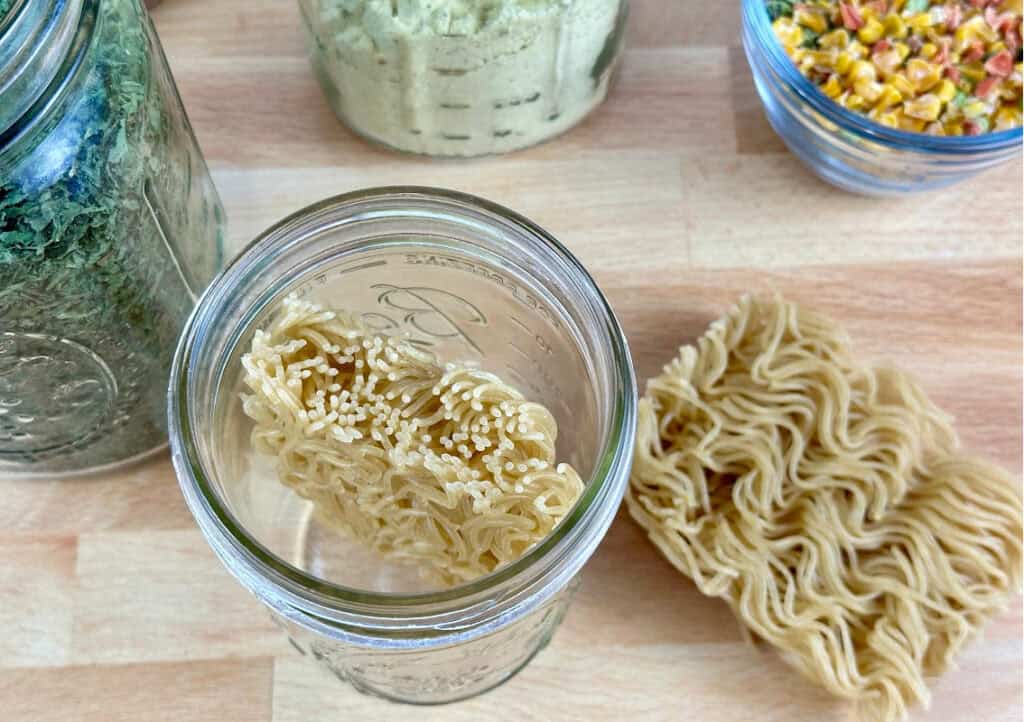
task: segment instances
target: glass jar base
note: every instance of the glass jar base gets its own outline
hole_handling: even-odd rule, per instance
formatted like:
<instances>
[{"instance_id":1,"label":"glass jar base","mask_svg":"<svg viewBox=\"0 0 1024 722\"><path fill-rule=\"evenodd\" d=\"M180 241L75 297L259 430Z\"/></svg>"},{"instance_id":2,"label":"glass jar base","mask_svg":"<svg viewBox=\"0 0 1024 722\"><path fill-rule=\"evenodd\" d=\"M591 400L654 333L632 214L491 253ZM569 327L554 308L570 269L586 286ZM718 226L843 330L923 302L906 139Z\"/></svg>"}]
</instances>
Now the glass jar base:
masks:
<instances>
[{"instance_id":1,"label":"glass jar base","mask_svg":"<svg viewBox=\"0 0 1024 722\"><path fill-rule=\"evenodd\" d=\"M54 481L78 478L89 478L122 470L145 462L166 452L169 444L164 441L148 449L118 460L82 466L75 466L75 456L60 457L58 464L49 465L46 461L27 463L6 460L0 456L0 478L12 480L43 480Z\"/></svg>"},{"instance_id":2,"label":"glass jar base","mask_svg":"<svg viewBox=\"0 0 1024 722\"><path fill-rule=\"evenodd\" d=\"M426 157L441 160L465 160L490 157L526 150L542 145L568 134L588 118L606 99L609 89L615 82L618 72L613 72L602 82L586 105L548 118L544 133L494 133L485 146L483 141L474 142L471 137L453 137L427 138L421 133L407 131L402 137L394 136L386 137L365 129L345 112L343 103L326 71L313 59L314 71L333 113L345 128L369 144L391 151L413 156Z\"/></svg>"},{"instance_id":3,"label":"glass jar base","mask_svg":"<svg viewBox=\"0 0 1024 722\"><path fill-rule=\"evenodd\" d=\"M581 124L602 101L598 101L594 106L542 137L533 137L520 143L473 152L450 152L420 149L412 146L406 147L393 140L383 139L361 129L345 118L338 110L334 109L335 115L345 128L364 141L376 147L410 156L452 161L469 160L499 156L526 150L547 144L568 134Z\"/></svg>"},{"instance_id":4,"label":"glass jar base","mask_svg":"<svg viewBox=\"0 0 1024 722\"><path fill-rule=\"evenodd\" d=\"M400 704L420 706L436 706L464 701L494 690L512 679L549 645L563 619L580 584L578 575L555 597L511 626L497 631L471 648L458 645L429 651L375 649L330 641L273 611L270 618L287 635L289 643L297 652L361 694Z\"/></svg>"}]
</instances>

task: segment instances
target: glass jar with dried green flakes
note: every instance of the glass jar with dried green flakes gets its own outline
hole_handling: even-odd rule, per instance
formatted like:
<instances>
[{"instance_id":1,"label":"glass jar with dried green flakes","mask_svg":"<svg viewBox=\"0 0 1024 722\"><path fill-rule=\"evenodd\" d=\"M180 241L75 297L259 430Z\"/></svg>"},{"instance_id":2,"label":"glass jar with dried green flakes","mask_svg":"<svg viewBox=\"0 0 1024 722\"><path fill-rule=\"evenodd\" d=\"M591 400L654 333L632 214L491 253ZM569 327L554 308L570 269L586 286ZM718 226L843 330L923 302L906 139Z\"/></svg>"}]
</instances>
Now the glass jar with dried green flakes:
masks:
<instances>
[{"instance_id":1,"label":"glass jar with dried green flakes","mask_svg":"<svg viewBox=\"0 0 1024 722\"><path fill-rule=\"evenodd\" d=\"M87 471L148 453L164 444L166 383L176 338L197 296L222 263L223 212L179 98L157 38L140 0L0 0L0 474L29 475Z\"/></svg>"}]
</instances>

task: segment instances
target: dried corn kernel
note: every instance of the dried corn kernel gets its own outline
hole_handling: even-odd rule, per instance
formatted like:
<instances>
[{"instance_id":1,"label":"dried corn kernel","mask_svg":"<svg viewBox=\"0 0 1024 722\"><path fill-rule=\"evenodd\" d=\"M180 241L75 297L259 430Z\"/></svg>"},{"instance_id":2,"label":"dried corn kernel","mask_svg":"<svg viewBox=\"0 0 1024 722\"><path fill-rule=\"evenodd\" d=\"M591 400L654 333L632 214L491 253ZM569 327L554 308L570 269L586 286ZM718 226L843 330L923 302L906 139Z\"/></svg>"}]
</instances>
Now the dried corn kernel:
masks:
<instances>
[{"instance_id":1,"label":"dried corn kernel","mask_svg":"<svg viewBox=\"0 0 1024 722\"><path fill-rule=\"evenodd\" d=\"M876 102L876 108L880 108L884 109L900 103L904 100L903 94L892 85L888 83L882 86L882 91Z\"/></svg>"},{"instance_id":2,"label":"dried corn kernel","mask_svg":"<svg viewBox=\"0 0 1024 722\"><path fill-rule=\"evenodd\" d=\"M858 60L853 63L848 74L848 76L853 83L859 80L873 80L877 79L877 72L875 66L868 61Z\"/></svg>"},{"instance_id":3,"label":"dried corn kernel","mask_svg":"<svg viewBox=\"0 0 1024 722\"><path fill-rule=\"evenodd\" d=\"M907 37L909 33L907 26L902 17L894 13L887 15L884 21L886 36L895 39L903 39Z\"/></svg>"},{"instance_id":4,"label":"dried corn kernel","mask_svg":"<svg viewBox=\"0 0 1024 722\"><path fill-rule=\"evenodd\" d=\"M914 87L906 77L906 76L897 74L889 78L888 82L894 87L903 95L907 97L914 95L915 93Z\"/></svg>"},{"instance_id":5,"label":"dried corn kernel","mask_svg":"<svg viewBox=\"0 0 1024 722\"><path fill-rule=\"evenodd\" d=\"M994 130L1000 131L1014 128L1022 125L1022 113L1018 108L1003 107L996 113L993 126Z\"/></svg>"},{"instance_id":6,"label":"dried corn kernel","mask_svg":"<svg viewBox=\"0 0 1024 722\"><path fill-rule=\"evenodd\" d=\"M899 117L899 129L910 132L922 132L926 125L925 121L913 118L908 116L905 113Z\"/></svg>"},{"instance_id":7,"label":"dried corn kernel","mask_svg":"<svg viewBox=\"0 0 1024 722\"><path fill-rule=\"evenodd\" d=\"M885 32L885 26L874 17L868 17L863 27L861 27L857 34L860 41L868 45L872 45L882 38Z\"/></svg>"},{"instance_id":8,"label":"dried corn kernel","mask_svg":"<svg viewBox=\"0 0 1024 722\"><path fill-rule=\"evenodd\" d=\"M930 13L923 12L921 13L916 13L907 19L907 24L911 30L922 35L931 28L932 22Z\"/></svg>"},{"instance_id":9,"label":"dried corn kernel","mask_svg":"<svg viewBox=\"0 0 1024 722\"><path fill-rule=\"evenodd\" d=\"M941 81L942 73L942 68L935 64L916 58L908 60L906 74L908 79L917 92L927 92Z\"/></svg>"},{"instance_id":10,"label":"dried corn kernel","mask_svg":"<svg viewBox=\"0 0 1024 722\"><path fill-rule=\"evenodd\" d=\"M851 110L859 110L868 106L863 97L853 92L852 94L848 95L843 106Z\"/></svg>"},{"instance_id":11,"label":"dried corn kernel","mask_svg":"<svg viewBox=\"0 0 1024 722\"><path fill-rule=\"evenodd\" d=\"M868 117L876 122L891 128L899 128L900 115L896 112L887 112L876 108L869 113Z\"/></svg>"},{"instance_id":12,"label":"dried corn kernel","mask_svg":"<svg viewBox=\"0 0 1024 722\"><path fill-rule=\"evenodd\" d=\"M844 51L838 54L834 68L838 73L843 75L847 74L852 66L854 59L848 52Z\"/></svg>"},{"instance_id":13,"label":"dried corn kernel","mask_svg":"<svg viewBox=\"0 0 1024 722\"><path fill-rule=\"evenodd\" d=\"M823 12L805 6L801 6L794 12L794 19L798 24L811 30L816 33L820 34L828 31L828 22Z\"/></svg>"},{"instance_id":14,"label":"dried corn kernel","mask_svg":"<svg viewBox=\"0 0 1024 722\"><path fill-rule=\"evenodd\" d=\"M904 102L903 107L904 112L908 117L929 121L934 121L938 118L942 108L942 102L937 95L929 93L914 99Z\"/></svg>"},{"instance_id":15,"label":"dried corn kernel","mask_svg":"<svg viewBox=\"0 0 1024 722\"><path fill-rule=\"evenodd\" d=\"M821 88L825 95L833 99L837 98L842 94L843 90L838 78L837 74L832 74L826 82Z\"/></svg>"},{"instance_id":16,"label":"dried corn kernel","mask_svg":"<svg viewBox=\"0 0 1024 722\"><path fill-rule=\"evenodd\" d=\"M881 96L883 92L883 86L876 81L863 79L854 83L854 88L856 93L865 99L868 104L874 104Z\"/></svg>"},{"instance_id":17,"label":"dried corn kernel","mask_svg":"<svg viewBox=\"0 0 1024 722\"><path fill-rule=\"evenodd\" d=\"M825 48L835 48L842 49L847 47L850 42L850 38L849 33L844 29L840 28L821 35L818 40L819 46Z\"/></svg>"},{"instance_id":18,"label":"dried corn kernel","mask_svg":"<svg viewBox=\"0 0 1024 722\"><path fill-rule=\"evenodd\" d=\"M934 94L944 103L948 103L953 100L957 92L956 86L949 79L943 79L940 83Z\"/></svg>"},{"instance_id":19,"label":"dried corn kernel","mask_svg":"<svg viewBox=\"0 0 1024 722\"><path fill-rule=\"evenodd\" d=\"M785 17L781 17L773 23L773 29L777 37L783 46L788 47L798 47L803 43L804 37L802 28L791 19Z\"/></svg>"},{"instance_id":20,"label":"dried corn kernel","mask_svg":"<svg viewBox=\"0 0 1024 722\"><path fill-rule=\"evenodd\" d=\"M868 48L856 40L851 40L850 44L848 45L847 50L855 59L864 59L869 53Z\"/></svg>"},{"instance_id":21,"label":"dried corn kernel","mask_svg":"<svg viewBox=\"0 0 1024 722\"><path fill-rule=\"evenodd\" d=\"M836 55L835 51L829 50L808 50L803 59L804 62L809 62L812 66L827 67L833 67Z\"/></svg>"},{"instance_id":22,"label":"dried corn kernel","mask_svg":"<svg viewBox=\"0 0 1024 722\"><path fill-rule=\"evenodd\" d=\"M898 50L894 48L889 48L891 49L873 54L873 61L877 69L882 76L887 76L896 72L902 64L903 61L899 54Z\"/></svg>"}]
</instances>

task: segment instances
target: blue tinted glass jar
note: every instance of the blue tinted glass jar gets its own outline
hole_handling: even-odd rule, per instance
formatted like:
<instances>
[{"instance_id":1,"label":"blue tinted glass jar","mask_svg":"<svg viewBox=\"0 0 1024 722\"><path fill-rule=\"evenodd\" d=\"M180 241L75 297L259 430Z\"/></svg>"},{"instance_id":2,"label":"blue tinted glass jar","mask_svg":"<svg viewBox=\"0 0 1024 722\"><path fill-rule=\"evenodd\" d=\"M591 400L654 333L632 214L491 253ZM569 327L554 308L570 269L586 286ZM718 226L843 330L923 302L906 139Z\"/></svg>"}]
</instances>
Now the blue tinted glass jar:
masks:
<instances>
[{"instance_id":1,"label":"blue tinted glass jar","mask_svg":"<svg viewBox=\"0 0 1024 722\"><path fill-rule=\"evenodd\" d=\"M136 457L162 445L165 440L165 392L174 343L195 299L221 264L223 212L148 17L138 0L0 0L0 445L0 473L24 475L87 471Z\"/></svg>"},{"instance_id":2,"label":"blue tinted glass jar","mask_svg":"<svg viewBox=\"0 0 1024 722\"><path fill-rule=\"evenodd\" d=\"M895 195L944 187L965 179L1003 162L1020 156L1022 137L1021 127L975 136L934 136L889 128L840 106L825 95L799 71L775 36L764 0L743 0L742 38L754 80L770 123L792 152L822 178L846 190L869 195Z\"/></svg>"}]
</instances>

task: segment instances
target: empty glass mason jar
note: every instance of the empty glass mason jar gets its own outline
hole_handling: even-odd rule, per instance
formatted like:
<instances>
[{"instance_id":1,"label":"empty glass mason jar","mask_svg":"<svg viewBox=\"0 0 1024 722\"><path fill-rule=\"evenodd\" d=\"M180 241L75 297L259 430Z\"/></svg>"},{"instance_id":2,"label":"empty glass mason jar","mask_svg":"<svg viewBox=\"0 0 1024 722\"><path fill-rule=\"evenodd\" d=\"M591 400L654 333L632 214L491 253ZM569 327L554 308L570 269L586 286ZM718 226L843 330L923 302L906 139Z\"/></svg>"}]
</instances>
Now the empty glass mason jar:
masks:
<instances>
[{"instance_id":1,"label":"empty glass mason jar","mask_svg":"<svg viewBox=\"0 0 1024 722\"><path fill-rule=\"evenodd\" d=\"M198 295L222 263L222 210L149 19L138 0L10 0L0 3L0 471L21 475L81 472L139 456L166 443L165 389L177 336Z\"/></svg>"},{"instance_id":2,"label":"empty glass mason jar","mask_svg":"<svg viewBox=\"0 0 1024 722\"><path fill-rule=\"evenodd\" d=\"M620 504L630 467L636 422L636 387L627 344L613 314L593 280L565 248L537 226L510 211L472 196L427 189L394 188L365 191L328 200L295 214L263 234L211 284L184 331L172 371L169 418L173 461L187 502L208 542L235 577L264 602L299 650L360 690L404 702L440 703L476 695L508 679L547 643L568 606L577 573L602 539ZM517 561L473 582L441 589L408 564L376 556L358 543L324 525L308 503L278 481L273 461L254 455L249 438L252 425L242 410L243 374L241 360L256 330L272 324L284 298L291 293L359 315L367 325L395 334L408 333L413 342L444 360L476 362L550 408L559 425L557 459L573 464L587 484L580 500L556 529Z\"/></svg>"},{"instance_id":3,"label":"empty glass mason jar","mask_svg":"<svg viewBox=\"0 0 1024 722\"><path fill-rule=\"evenodd\" d=\"M624 42L628 0L299 0L305 23L313 67L337 116L358 134L398 150L435 156L473 156L506 152L534 145L571 129L604 100Z\"/></svg>"}]
</instances>

